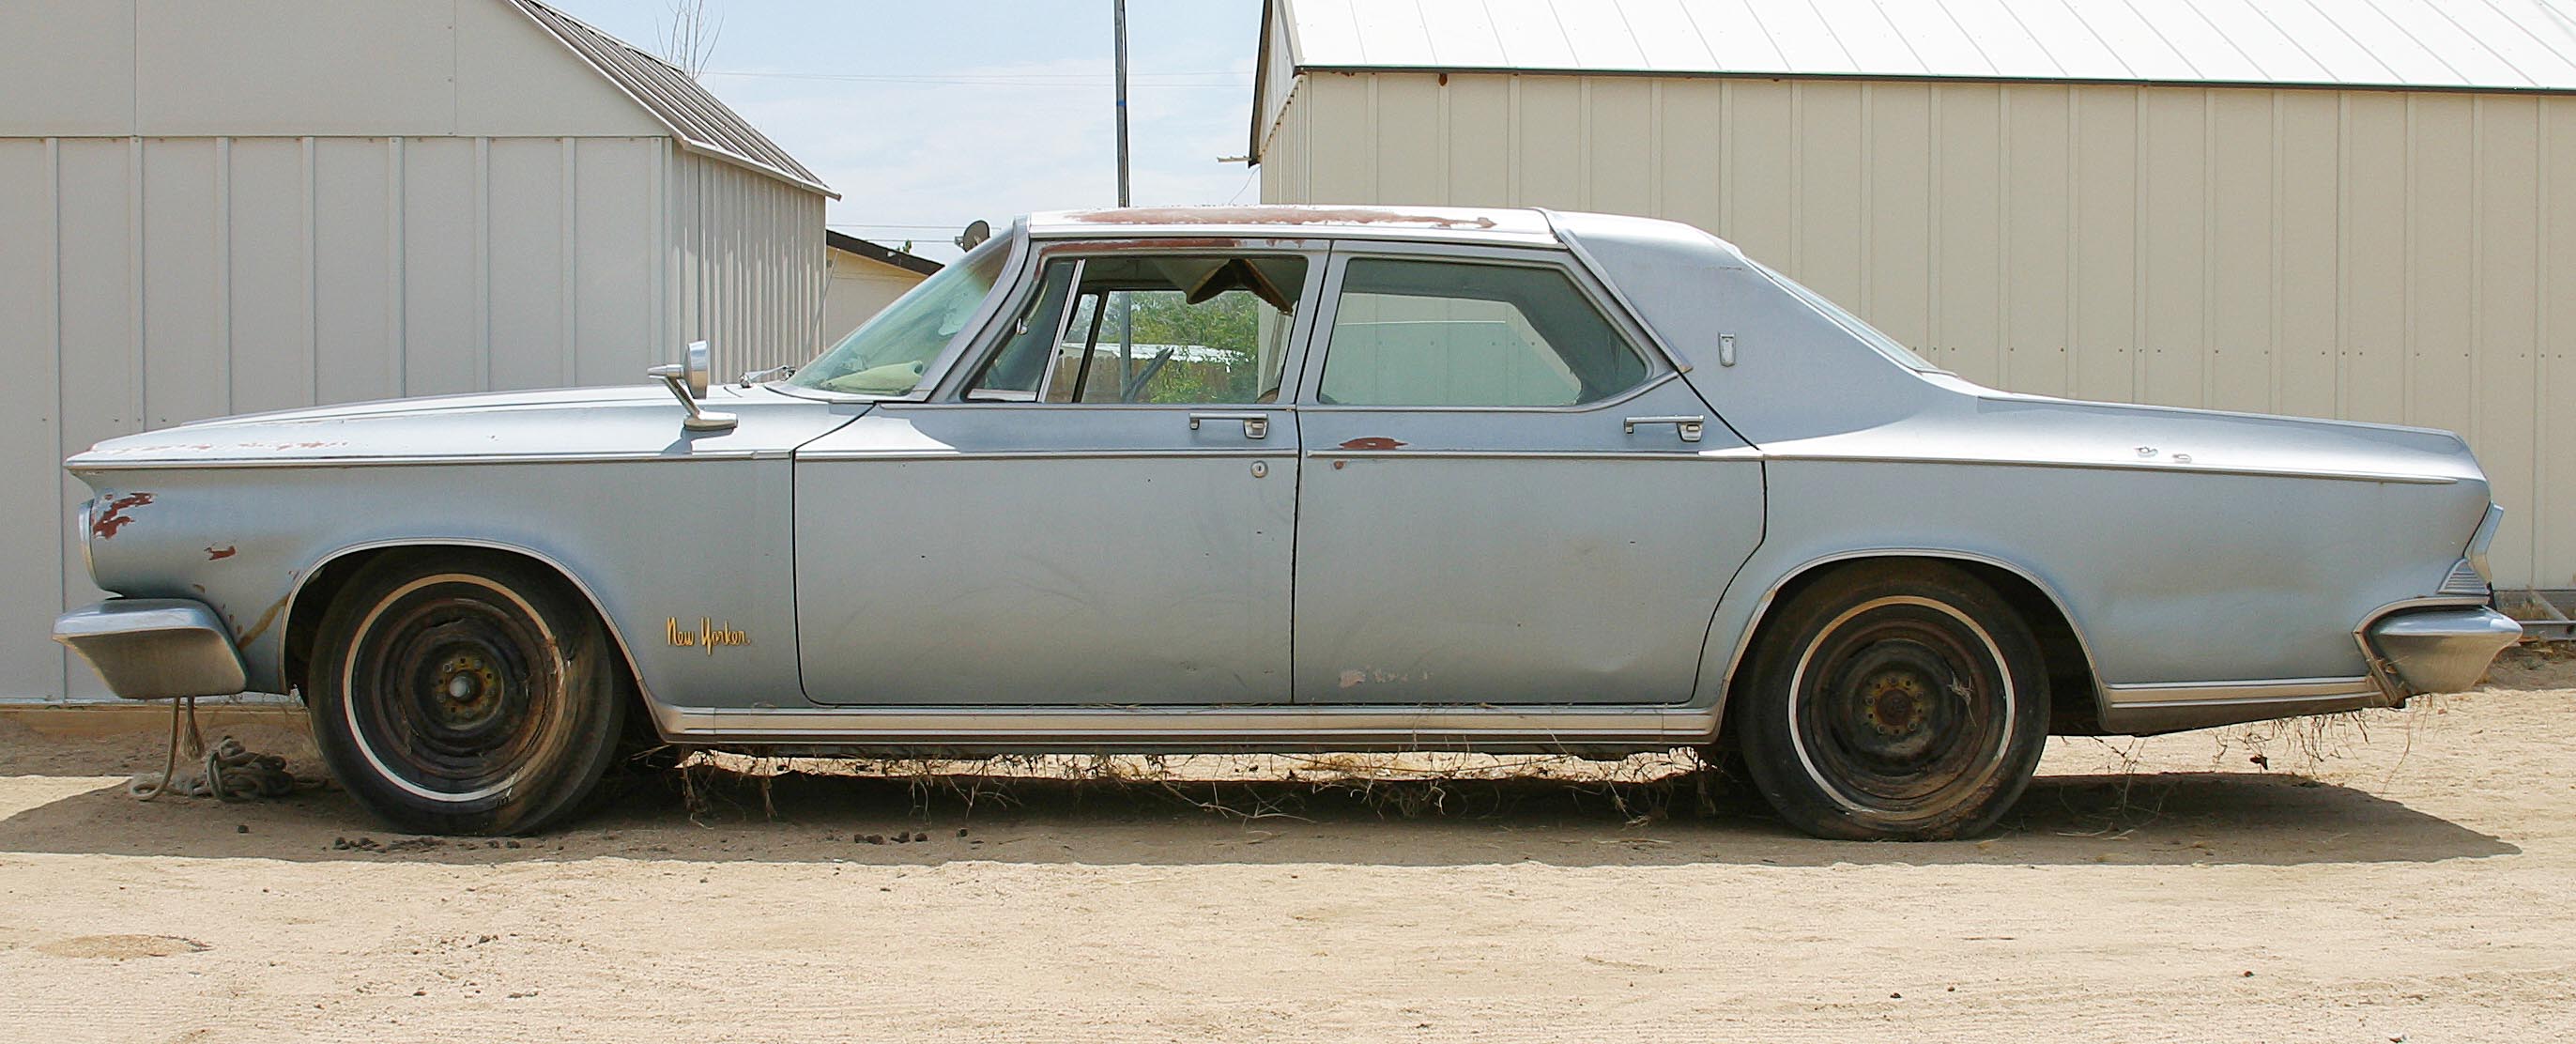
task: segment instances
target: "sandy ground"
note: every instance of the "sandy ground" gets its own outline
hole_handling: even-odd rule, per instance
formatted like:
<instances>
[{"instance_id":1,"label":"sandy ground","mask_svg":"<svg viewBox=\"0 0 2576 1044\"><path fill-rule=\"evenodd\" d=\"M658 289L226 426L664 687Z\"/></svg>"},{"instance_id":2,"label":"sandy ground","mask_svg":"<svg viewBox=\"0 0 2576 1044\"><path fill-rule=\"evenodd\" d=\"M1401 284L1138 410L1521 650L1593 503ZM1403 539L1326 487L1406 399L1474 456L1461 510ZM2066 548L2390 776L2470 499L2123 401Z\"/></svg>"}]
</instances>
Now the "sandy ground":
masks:
<instances>
[{"instance_id":1,"label":"sandy ground","mask_svg":"<svg viewBox=\"0 0 2576 1044\"><path fill-rule=\"evenodd\" d=\"M1599 766L1525 765L1510 778L1318 785L1374 761L1192 761L1166 770L1189 781L1008 781L793 775L759 783L701 773L702 810L693 816L669 778L639 787L580 829L507 847L390 835L333 791L256 804L132 800L124 774L158 764L158 736L70 737L0 719L0 1041L391 1040L558 1041L1704 1040L2537 1041L2576 1037L2576 661L2503 663L2483 690L2331 725L2197 733L2137 742L2060 741L2005 831L1982 841L1934 845L1836 845L1792 836L1742 795L1701 792L1697 779L1626 787L1573 779ZM227 726L255 746L310 756L291 730L275 722Z\"/></svg>"}]
</instances>

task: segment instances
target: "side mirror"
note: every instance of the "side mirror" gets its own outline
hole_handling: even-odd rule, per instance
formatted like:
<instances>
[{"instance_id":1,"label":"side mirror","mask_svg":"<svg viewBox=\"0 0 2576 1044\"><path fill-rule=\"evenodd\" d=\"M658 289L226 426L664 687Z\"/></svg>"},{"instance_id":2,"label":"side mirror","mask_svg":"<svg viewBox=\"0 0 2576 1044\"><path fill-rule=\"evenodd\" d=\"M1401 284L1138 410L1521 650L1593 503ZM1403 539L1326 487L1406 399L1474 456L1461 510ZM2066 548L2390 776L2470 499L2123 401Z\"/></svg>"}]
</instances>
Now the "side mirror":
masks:
<instances>
[{"instance_id":1,"label":"side mirror","mask_svg":"<svg viewBox=\"0 0 2576 1044\"><path fill-rule=\"evenodd\" d=\"M733 414L704 411L697 404L708 392L712 367L710 342L699 340L687 345L683 363L654 366L647 371L648 376L662 380L687 411L682 427L690 431L725 431L737 427L738 419Z\"/></svg>"}]
</instances>

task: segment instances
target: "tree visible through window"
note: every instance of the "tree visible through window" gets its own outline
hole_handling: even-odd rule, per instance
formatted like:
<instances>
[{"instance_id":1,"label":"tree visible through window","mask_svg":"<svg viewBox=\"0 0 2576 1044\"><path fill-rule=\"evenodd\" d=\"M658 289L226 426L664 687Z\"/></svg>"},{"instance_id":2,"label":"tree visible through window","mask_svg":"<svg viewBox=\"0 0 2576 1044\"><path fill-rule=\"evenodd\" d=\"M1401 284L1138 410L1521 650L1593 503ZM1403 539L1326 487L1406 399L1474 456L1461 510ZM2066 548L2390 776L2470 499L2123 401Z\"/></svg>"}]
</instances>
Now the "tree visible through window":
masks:
<instances>
[{"instance_id":1,"label":"tree visible through window","mask_svg":"<svg viewBox=\"0 0 2576 1044\"><path fill-rule=\"evenodd\" d=\"M1283 369L1286 341L1306 271L1303 258L1154 255L1051 261L1026 320L996 355L968 394L969 399L1071 403L1247 404L1275 401Z\"/></svg>"}]
</instances>

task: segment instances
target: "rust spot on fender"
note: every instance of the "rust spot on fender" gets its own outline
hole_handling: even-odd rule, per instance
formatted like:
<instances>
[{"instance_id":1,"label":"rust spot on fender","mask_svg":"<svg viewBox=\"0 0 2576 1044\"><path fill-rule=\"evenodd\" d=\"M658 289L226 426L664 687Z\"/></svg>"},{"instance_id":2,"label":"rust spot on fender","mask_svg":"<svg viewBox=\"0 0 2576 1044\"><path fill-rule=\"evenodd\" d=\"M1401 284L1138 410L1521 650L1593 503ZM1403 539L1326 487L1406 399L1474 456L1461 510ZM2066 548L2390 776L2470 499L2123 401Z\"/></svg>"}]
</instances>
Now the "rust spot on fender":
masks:
<instances>
[{"instance_id":1,"label":"rust spot on fender","mask_svg":"<svg viewBox=\"0 0 2576 1044\"><path fill-rule=\"evenodd\" d=\"M139 492L112 499L92 518L91 534L101 540L112 539L126 526L135 520L128 512L135 508L151 504L154 498L154 494Z\"/></svg>"},{"instance_id":2,"label":"rust spot on fender","mask_svg":"<svg viewBox=\"0 0 2576 1044\"><path fill-rule=\"evenodd\" d=\"M1347 450L1378 451L1395 450L1408 444L1389 437L1361 437L1351 439L1339 444L1340 448Z\"/></svg>"},{"instance_id":3,"label":"rust spot on fender","mask_svg":"<svg viewBox=\"0 0 2576 1044\"><path fill-rule=\"evenodd\" d=\"M247 650L274 622L292 596L292 584L289 593L282 597L268 607L255 622L245 629L240 629L234 644L241 649Z\"/></svg>"},{"instance_id":4,"label":"rust spot on fender","mask_svg":"<svg viewBox=\"0 0 2576 1044\"><path fill-rule=\"evenodd\" d=\"M1136 208L1079 212L1067 216L1070 221L1098 224L1157 225L1224 224L1261 225L1414 225L1443 228L1493 228L1497 222L1486 216L1465 217L1393 209L1353 207L1328 208L1270 206L1205 206Z\"/></svg>"},{"instance_id":5,"label":"rust spot on fender","mask_svg":"<svg viewBox=\"0 0 2576 1044\"><path fill-rule=\"evenodd\" d=\"M210 560L220 560L232 557L238 553L236 545L229 545L219 548L210 546L206 548Z\"/></svg>"}]
</instances>

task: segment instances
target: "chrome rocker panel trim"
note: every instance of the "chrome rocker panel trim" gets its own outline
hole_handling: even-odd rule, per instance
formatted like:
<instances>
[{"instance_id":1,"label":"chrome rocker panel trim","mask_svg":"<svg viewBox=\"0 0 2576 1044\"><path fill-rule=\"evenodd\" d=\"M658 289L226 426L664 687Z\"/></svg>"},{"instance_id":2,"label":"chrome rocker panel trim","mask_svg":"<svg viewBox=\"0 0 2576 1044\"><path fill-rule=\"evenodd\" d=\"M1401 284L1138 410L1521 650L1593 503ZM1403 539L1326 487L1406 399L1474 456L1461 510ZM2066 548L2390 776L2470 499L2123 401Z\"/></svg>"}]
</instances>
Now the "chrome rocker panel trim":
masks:
<instances>
[{"instance_id":1,"label":"chrome rocker panel trim","mask_svg":"<svg viewBox=\"0 0 2576 1044\"><path fill-rule=\"evenodd\" d=\"M91 664L115 694L125 699L148 700L236 695L246 689L246 674L242 658L222 618L210 607L194 600L116 598L64 613L56 619L52 636Z\"/></svg>"},{"instance_id":2,"label":"chrome rocker panel trim","mask_svg":"<svg viewBox=\"0 0 2576 1044\"><path fill-rule=\"evenodd\" d=\"M2150 735L2295 716L2333 713L2402 704L2404 697L2388 692L2370 676L2343 678L2256 680L2171 684L2104 686L2107 701L2102 710L2103 729L2111 734Z\"/></svg>"},{"instance_id":3,"label":"chrome rocker panel trim","mask_svg":"<svg viewBox=\"0 0 2576 1044\"><path fill-rule=\"evenodd\" d=\"M1555 708L1317 706L1313 705L1153 707L1098 706L1055 709L963 707L935 708L731 709L653 705L654 724L665 740L687 744L807 744L867 747L1053 751L1212 750L1240 746L1268 749L1434 749L1472 746L1480 751L1551 751L1582 747L1672 748L1710 743L1718 726L1715 712L1666 706Z\"/></svg>"}]
</instances>

